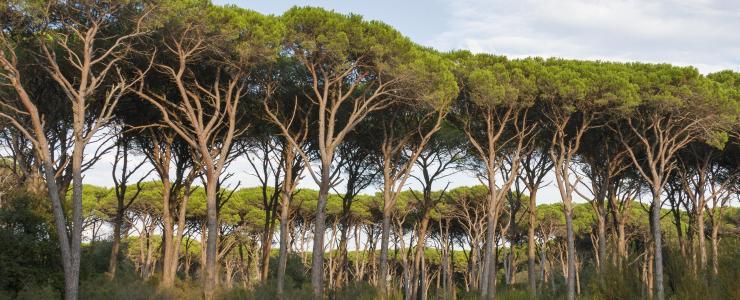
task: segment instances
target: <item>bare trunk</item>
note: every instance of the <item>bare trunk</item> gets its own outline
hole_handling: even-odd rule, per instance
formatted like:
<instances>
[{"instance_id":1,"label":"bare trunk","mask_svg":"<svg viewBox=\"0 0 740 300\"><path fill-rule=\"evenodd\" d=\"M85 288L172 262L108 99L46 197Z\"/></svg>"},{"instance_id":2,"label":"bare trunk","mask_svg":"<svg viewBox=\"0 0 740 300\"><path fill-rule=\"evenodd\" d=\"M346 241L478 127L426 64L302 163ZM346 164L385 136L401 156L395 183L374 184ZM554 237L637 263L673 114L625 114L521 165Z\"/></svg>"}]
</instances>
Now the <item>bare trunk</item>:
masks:
<instances>
[{"instance_id":1,"label":"bare trunk","mask_svg":"<svg viewBox=\"0 0 740 300\"><path fill-rule=\"evenodd\" d=\"M163 263L162 278L160 282L160 288L168 289L173 287L175 277L170 266L173 262L173 254L174 242L173 238L174 228L174 218L172 214L171 201L171 186L169 180L163 180L163 206L162 210L163 234L162 240L164 253L162 263Z\"/></svg>"},{"instance_id":2,"label":"bare trunk","mask_svg":"<svg viewBox=\"0 0 740 300\"><path fill-rule=\"evenodd\" d=\"M662 300L665 299L663 283L662 247L662 241L660 223L660 203L661 205L660 193L654 193L652 202L651 223L651 231L654 242L654 280L655 294L658 300Z\"/></svg>"},{"instance_id":3,"label":"bare trunk","mask_svg":"<svg viewBox=\"0 0 740 300\"><path fill-rule=\"evenodd\" d=\"M704 214L702 207L697 207L696 212L697 216L696 217L697 232L699 251L700 261L700 265L704 269L707 265L707 259L706 242Z\"/></svg>"},{"instance_id":4,"label":"bare trunk","mask_svg":"<svg viewBox=\"0 0 740 300\"><path fill-rule=\"evenodd\" d=\"M311 282L315 297L323 295L323 278L324 242L325 220L325 210L328 200L328 195L330 187L330 171L331 161L325 161L322 163L321 174L321 181L314 225L313 252L312 255Z\"/></svg>"},{"instance_id":5,"label":"bare trunk","mask_svg":"<svg viewBox=\"0 0 740 300\"><path fill-rule=\"evenodd\" d=\"M123 220L122 201L119 201L117 212L114 221L113 235L113 239L111 247L111 253L109 258L108 271L108 275L111 279L115 278L117 269L117 264L120 250L121 236L121 229Z\"/></svg>"},{"instance_id":6,"label":"bare trunk","mask_svg":"<svg viewBox=\"0 0 740 300\"><path fill-rule=\"evenodd\" d=\"M566 207L565 210L566 225L567 237L567 299L571 300L575 299L576 285L576 276L575 255L574 236L572 214L572 208ZM568 204L565 206L569 206Z\"/></svg>"},{"instance_id":7,"label":"bare trunk","mask_svg":"<svg viewBox=\"0 0 740 300\"><path fill-rule=\"evenodd\" d=\"M627 256L626 234L625 229L625 224L624 220L620 219L617 226L618 228L618 249L620 260L620 265L626 260Z\"/></svg>"},{"instance_id":8,"label":"bare trunk","mask_svg":"<svg viewBox=\"0 0 740 300\"><path fill-rule=\"evenodd\" d=\"M496 190L494 167L489 165L488 168L488 207L487 214L486 235L483 262L483 271L480 280L480 287L482 299L495 299L496 295L496 260L497 253L496 240L496 229L498 221L498 203L496 203Z\"/></svg>"},{"instance_id":9,"label":"bare trunk","mask_svg":"<svg viewBox=\"0 0 740 300\"><path fill-rule=\"evenodd\" d=\"M262 282L265 282L267 279L269 268L270 255L270 251L272 243L274 231L274 222L270 219L274 219L268 216L266 219L266 223L263 229L264 230L262 238L261 248L260 269L260 278Z\"/></svg>"},{"instance_id":10,"label":"bare trunk","mask_svg":"<svg viewBox=\"0 0 740 300\"><path fill-rule=\"evenodd\" d=\"M278 297L282 296L284 289L285 274L287 263L289 233L288 222L293 183L292 180L292 155L290 159L286 159L285 177L282 188L281 198L280 219L280 238L278 264L277 277L277 290L276 290Z\"/></svg>"},{"instance_id":11,"label":"bare trunk","mask_svg":"<svg viewBox=\"0 0 740 300\"><path fill-rule=\"evenodd\" d=\"M602 211L597 218L597 225L598 247L599 247L598 252L598 258L597 265L599 268L599 272L602 270L607 257L606 250L607 245L606 244L606 212Z\"/></svg>"},{"instance_id":12,"label":"bare trunk","mask_svg":"<svg viewBox=\"0 0 740 300\"><path fill-rule=\"evenodd\" d=\"M207 210L207 226L206 265L205 270L206 276L204 286L204 296L206 300L210 300L214 299L216 286L217 286L217 259L217 237L218 233L217 214L217 189L218 173L214 170L206 170L207 182L206 190Z\"/></svg>"},{"instance_id":13,"label":"bare trunk","mask_svg":"<svg viewBox=\"0 0 740 300\"><path fill-rule=\"evenodd\" d=\"M388 267L388 250L390 230L390 208L386 206L384 210L383 216L381 238L381 246L380 261L378 279L378 286L382 293L385 293L387 288L387 284L389 280Z\"/></svg>"},{"instance_id":14,"label":"bare trunk","mask_svg":"<svg viewBox=\"0 0 740 300\"><path fill-rule=\"evenodd\" d=\"M44 159L44 174L47 186L49 196L51 200L57 236L60 246L65 285L64 296L66 300L76 300L78 289L78 278L73 271L73 266L69 238L66 225L66 220L54 172L53 164L47 155Z\"/></svg>"},{"instance_id":15,"label":"bare trunk","mask_svg":"<svg viewBox=\"0 0 740 300\"><path fill-rule=\"evenodd\" d=\"M421 292L425 290L424 280L419 280L425 276L425 271L422 267L422 260L424 260L424 253L426 242L426 237L429 221L429 214L428 209L424 214L420 223L418 236L414 260L414 269L413 290L415 291L414 295L420 295L422 299L425 299Z\"/></svg>"},{"instance_id":16,"label":"bare trunk","mask_svg":"<svg viewBox=\"0 0 740 300\"><path fill-rule=\"evenodd\" d=\"M80 262L81 248L82 226L82 197L83 193L82 184L82 171L83 154L85 143L78 137L76 137L72 158L73 188L73 193L72 198L73 204L73 209L72 224L73 224L70 250L70 275L73 277L69 280L65 279L65 297L72 299L77 299L79 286Z\"/></svg>"},{"instance_id":17,"label":"bare trunk","mask_svg":"<svg viewBox=\"0 0 740 300\"><path fill-rule=\"evenodd\" d=\"M533 296L536 294L536 264L535 266L536 252L535 230L536 222L536 202L537 188L533 188L530 192L529 205L529 215L528 238L528 286L530 295Z\"/></svg>"},{"instance_id":18,"label":"bare trunk","mask_svg":"<svg viewBox=\"0 0 740 300\"><path fill-rule=\"evenodd\" d=\"M712 227L711 235L712 253L712 271L713 275L717 275L718 273L719 258L718 255L719 240L718 235L720 225L720 221L718 220L722 216L718 216L718 218L713 220Z\"/></svg>"}]
</instances>

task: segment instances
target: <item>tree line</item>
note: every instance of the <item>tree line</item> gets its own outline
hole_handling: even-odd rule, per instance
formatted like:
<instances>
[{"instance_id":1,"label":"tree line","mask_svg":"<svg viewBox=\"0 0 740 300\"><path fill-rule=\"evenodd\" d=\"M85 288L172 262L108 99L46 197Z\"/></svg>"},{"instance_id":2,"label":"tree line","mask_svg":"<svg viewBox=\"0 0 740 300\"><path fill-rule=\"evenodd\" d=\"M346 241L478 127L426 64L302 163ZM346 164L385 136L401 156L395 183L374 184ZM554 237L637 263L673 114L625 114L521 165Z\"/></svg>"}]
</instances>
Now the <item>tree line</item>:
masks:
<instances>
[{"instance_id":1,"label":"tree line","mask_svg":"<svg viewBox=\"0 0 740 300\"><path fill-rule=\"evenodd\" d=\"M576 298L584 258L576 251L584 232L576 233L577 197L589 200L592 254L589 259L599 274L611 266L626 268L639 253L646 293L665 299L665 219L675 226L675 243L697 277L719 273L719 236L727 209L738 194L738 99L740 99L740 74L730 71L702 75L694 67L549 58L511 59L466 51L441 52L417 45L388 25L314 7L294 7L277 17L206 1L9 1L2 6L0 124L4 149L9 154L2 161L16 185L46 195L58 241L66 299L77 299L84 231L91 230L87 199L94 187L85 186L83 172L112 155L112 202L97 224L112 224L111 251L107 274L114 279L126 236L136 228L139 238L161 235L160 262L138 267L143 277L159 271L159 285L163 290L174 286L194 232L201 239L200 275L205 299L214 299L218 284L236 277L234 270L247 267L228 258L259 245L258 276L263 282L269 279L272 242L278 240L275 296L283 296L290 253L299 252L309 273L314 296L326 295L352 281L370 280L382 296L398 288L405 298L427 298L432 277L451 299L459 286L484 298L496 298L501 264L508 285L516 273L516 248L526 249L527 289L531 296L541 290L551 245L561 247L562 274L568 299ZM539 218L537 194L553 175L561 203L562 223ZM231 178L236 171L229 166L236 158L246 159L259 183L249 204ZM449 175L463 171L482 184L478 189L433 189ZM369 271L351 258L348 243L365 243ZM440 270L434 274L427 266L427 245L438 250ZM461 250L469 267L456 273L454 261ZM296 240L309 238L312 249L295 250ZM309 192L299 189L299 182L314 182L319 190ZM639 238L630 224L647 221ZM372 197L361 192L376 185L381 191ZM248 281L252 273L240 271L238 277ZM408 191L408 184L417 182L420 190Z\"/></svg>"}]
</instances>

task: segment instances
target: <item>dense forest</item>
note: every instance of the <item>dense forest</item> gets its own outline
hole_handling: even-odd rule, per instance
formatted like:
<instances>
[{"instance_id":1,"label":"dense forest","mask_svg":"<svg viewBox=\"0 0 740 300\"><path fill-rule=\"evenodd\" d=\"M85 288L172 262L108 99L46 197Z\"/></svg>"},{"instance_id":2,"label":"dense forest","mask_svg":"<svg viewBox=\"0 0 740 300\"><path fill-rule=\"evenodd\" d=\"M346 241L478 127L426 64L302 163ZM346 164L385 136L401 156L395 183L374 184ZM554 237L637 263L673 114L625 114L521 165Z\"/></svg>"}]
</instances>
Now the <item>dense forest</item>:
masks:
<instances>
[{"instance_id":1,"label":"dense forest","mask_svg":"<svg viewBox=\"0 0 740 300\"><path fill-rule=\"evenodd\" d=\"M295 7L276 17L233 6L216 6L205 0L48 1L4 0L0 12L0 299L494 299L578 299L732 299L740 296L740 169L740 73L728 71L702 75L695 67L531 57L522 59L465 51L442 52L419 45L384 23L313 7ZM85 181L86 171L109 163L111 187L94 186ZM449 187L449 176L470 176L470 187ZM260 185L244 188L234 175L247 173ZM548 185L559 191L556 200L539 193ZM248 169L233 167L236 159L247 160Z\"/></svg>"}]
</instances>

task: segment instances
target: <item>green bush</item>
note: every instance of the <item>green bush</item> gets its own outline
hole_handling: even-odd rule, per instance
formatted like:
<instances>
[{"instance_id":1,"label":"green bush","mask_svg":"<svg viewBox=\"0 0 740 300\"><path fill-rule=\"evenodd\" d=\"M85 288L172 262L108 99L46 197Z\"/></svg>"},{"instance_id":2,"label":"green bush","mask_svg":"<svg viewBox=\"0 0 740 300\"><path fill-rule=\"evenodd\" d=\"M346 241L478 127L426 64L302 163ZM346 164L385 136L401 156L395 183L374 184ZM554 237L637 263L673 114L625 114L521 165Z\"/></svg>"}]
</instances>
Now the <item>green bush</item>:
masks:
<instances>
[{"instance_id":1,"label":"green bush","mask_svg":"<svg viewBox=\"0 0 740 300\"><path fill-rule=\"evenodd\" d=\"M17 294L17 300L29 300L52 299L61 299L61 294L53 287L49 285L43 285L41 286L28 286L22 290Z\"/></svg>"},{"instance_id":2,"label":"green bush","mask_svg":"<svg viewBox=\"0 0 740 300\"><path fill-rule=\"evenodd\" d=\"M47 286L60 292L63 286L63 276L59 251L54 229L47 207L43 205L43 200L37 196L24 192L14 191L5 196L5 204L0 210L0 290L4 290L8 296L14 296L23 290L27 291L30 287Z\"/></svg>"}]
</instances>

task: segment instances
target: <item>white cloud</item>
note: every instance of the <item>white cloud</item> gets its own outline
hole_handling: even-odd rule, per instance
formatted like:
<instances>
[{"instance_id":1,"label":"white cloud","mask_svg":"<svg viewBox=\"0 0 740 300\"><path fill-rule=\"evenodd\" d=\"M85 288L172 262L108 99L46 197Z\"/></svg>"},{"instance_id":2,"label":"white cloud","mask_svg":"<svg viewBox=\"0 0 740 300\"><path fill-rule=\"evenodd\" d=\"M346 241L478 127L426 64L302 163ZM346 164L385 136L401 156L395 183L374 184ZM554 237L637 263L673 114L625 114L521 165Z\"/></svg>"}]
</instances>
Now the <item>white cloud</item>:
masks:
<instances>
[{"instance_id":1,"label":"white cloud","mask_svg":"<svg viewBox=\"0 0 740 300\"><path fill-rule=\"evenodd\" d=\"M626 61L667 62L680 65L694 65L703 72L740 68L740 58L737 54L740 49L740 1L700 0L687 1L669 0L643 1L631 0L595 1L581 0L563 0L559 1L537 0L508 1L498 0L462 0L449 3L449 29L430 41L432 45L441 49L468 49L478 52L489 52L516 57L537 56Z\"/></svg>"}]
</instances>

